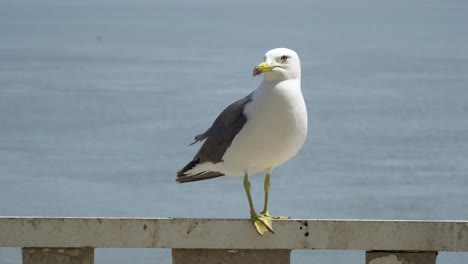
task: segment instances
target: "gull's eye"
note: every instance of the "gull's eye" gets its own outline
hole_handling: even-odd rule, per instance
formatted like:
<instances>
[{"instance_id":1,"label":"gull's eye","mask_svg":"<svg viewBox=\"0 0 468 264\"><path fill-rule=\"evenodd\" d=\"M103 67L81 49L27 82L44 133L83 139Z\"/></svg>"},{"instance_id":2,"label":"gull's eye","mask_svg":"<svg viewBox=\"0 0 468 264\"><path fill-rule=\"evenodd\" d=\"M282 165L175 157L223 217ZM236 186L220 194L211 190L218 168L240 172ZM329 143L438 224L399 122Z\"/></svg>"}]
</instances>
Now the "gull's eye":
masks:
<instances>
[{"instance_id":1,"label":"gull's eye","mask_svg":"<svg viewBox=\"0 0 468 264\"><path fill-rule=\"evenodd\" d=\"M288 58L288 56L284 55L282 56L281 56L280 60L281 58L281 61L285 62Z\"/></svg>"}]
</instances>

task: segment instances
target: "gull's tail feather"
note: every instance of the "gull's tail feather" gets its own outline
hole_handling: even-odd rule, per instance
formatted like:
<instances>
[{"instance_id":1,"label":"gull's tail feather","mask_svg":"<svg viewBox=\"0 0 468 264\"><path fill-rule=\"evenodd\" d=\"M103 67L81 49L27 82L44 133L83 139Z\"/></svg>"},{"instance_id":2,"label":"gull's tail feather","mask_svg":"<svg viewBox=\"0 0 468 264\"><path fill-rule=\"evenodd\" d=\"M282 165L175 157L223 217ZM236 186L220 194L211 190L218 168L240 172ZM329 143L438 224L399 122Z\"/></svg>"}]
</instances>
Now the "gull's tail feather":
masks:
<instances>
[{"instance_id":1,"label":"gull's tail feather","mask_svg":"<svg viewBox=\"0 0 468 264\"><path fill-rule=\"evenodd\" d=\"M177 173L177 177L176 181L180 183L192 182L197 181L210 179L222 176L224 176L224 174L217 172L209 172L192 175L188 175L183 173L180 171Z\"/></svg>"},{"instance_id":2,"label":"gull's tail feather","mask_svg":"<svg viewBox=\"0 0 468 264\"><path fill-rule=\"evenodd\" d=\"M219 172L209 171L192 174L190 172L193 168L199 164L199 159L195 159L190 162L181 170L177 172L177 176L176 181L180 183L183 183L197 181L204 180L223 176L225 175Z\"/></svg>"}]
</instances>

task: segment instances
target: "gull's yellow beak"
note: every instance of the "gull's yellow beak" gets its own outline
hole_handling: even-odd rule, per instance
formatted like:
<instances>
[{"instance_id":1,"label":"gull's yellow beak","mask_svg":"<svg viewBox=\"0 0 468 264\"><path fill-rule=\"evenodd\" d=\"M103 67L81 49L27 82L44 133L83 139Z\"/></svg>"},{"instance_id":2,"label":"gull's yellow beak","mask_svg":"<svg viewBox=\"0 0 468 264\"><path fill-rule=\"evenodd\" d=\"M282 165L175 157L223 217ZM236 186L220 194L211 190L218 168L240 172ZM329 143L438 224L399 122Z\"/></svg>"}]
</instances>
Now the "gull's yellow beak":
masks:
<instances>
[{"instance_id":1,"label":"gull's yellow beak","mask_svg":"<svg viewBox=\"0 0 468 264\"><path fill-rule=\"evenodd\" d=\"M253 71L253 76L256 76L261 74L262 73L268 72L272 70L274 68L278 66L270 65L266 62L262 62L255 67Z\"/></svg>"}]
</instances>

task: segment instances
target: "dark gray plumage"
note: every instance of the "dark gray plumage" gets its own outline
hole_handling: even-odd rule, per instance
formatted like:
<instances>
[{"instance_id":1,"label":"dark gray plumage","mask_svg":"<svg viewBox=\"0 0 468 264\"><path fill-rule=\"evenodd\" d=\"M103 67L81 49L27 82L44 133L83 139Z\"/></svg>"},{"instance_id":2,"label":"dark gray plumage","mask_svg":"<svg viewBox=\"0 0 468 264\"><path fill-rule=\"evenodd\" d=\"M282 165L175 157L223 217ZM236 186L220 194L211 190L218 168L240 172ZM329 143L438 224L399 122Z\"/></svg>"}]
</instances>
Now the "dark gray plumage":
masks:
<instances>
[{"instance_id":1,"label":"dark gray plumage","mask_svg":"<svg viewBox=\"0 0 468 264\"><path fill-rule=\"evenodd\" d=\"M190 145L192 145L200 141L206 140L192 160L185 167L178 171L176 181L182 183L203 180L223 176L224 174L214 171L206 171L192 176L185 173L201 163L208 162L216 163L221 162L224 154L227 149L231 144L234 138L242 128L247 121L247 118L244 114L245 107L252 99L252 93L247 96L229 105L216 119L210 128L205 132L194 137L195 141Z\"/></svg>"}]
</instances>

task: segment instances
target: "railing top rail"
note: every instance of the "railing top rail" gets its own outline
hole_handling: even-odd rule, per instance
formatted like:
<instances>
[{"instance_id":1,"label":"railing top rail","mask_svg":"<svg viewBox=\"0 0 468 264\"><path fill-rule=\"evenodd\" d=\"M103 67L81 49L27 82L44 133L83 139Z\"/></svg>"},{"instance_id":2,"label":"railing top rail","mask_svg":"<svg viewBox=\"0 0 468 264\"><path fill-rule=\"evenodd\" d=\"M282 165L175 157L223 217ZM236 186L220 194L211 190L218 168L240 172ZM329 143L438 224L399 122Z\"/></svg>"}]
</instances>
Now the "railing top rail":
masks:
<instances>
[{"instance_id":1,"label":"railing top rail","mask_svg":"<svg viewBox=\"0 0 468 264\"><path fill-rule=\"evenodd\" d=\"M82 247L105 248L194 248L217 249L313 249L358 250L431 251L461 251L468 252L468 221L392 220L366 220L302 219L274 220L275 234L257 235L248 219L199 219L177 218L133 218L105 217L0 217L0 247Z\"/></svg>"}]
</instances>

